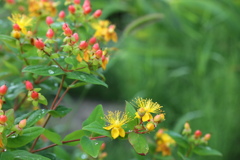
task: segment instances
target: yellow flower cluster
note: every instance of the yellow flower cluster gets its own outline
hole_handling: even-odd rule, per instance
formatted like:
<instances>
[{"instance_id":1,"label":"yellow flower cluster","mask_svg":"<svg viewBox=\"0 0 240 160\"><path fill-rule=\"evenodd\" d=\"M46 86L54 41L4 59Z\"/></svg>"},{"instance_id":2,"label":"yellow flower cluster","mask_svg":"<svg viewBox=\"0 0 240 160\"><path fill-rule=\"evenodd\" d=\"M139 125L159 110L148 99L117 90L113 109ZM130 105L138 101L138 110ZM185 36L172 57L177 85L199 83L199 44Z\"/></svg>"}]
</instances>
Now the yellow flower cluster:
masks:
<instances>
[{"instance_id":1,"label":"yellow flower cluster","mask_svg":"<svg viewBox=\"0 0 240 160\"><path fill-rule=\"evenodd\" d=\"M107 116L106 114L104 120L107 121L109 123L108 126L104 127L103 128L107 130L111 130L111 136L115 139L120 136L123 137L125 137L125 131L122 127L122 126L130 121L130 119L125 112L117 111L113 112L109 111Z\"/></svg>"},{"instance_id":2,"label":"yellow flower cluster","mask_svg":"<svg viewBox=\"0 0 240 160\"><path fill-rule=\"evenodd\" d=\"M171 155L171 146L175 145L176 143L166 132L165 134L163 129L159 129L157 133L156 134L156 144L157 142L156 152L161 152L162 154L162 156L166 156Z\"/></svg>"},{"instance_id":3,"label":"yellow flower cluster","mask_svg":"<svg viewBox=\"0 0 240 160\"><path fill-rule=\"evenodd\" d=\"M54 2L50 0L42 1L44 0L28 0L29 8L28 6L29 15L32 17L45 16L55 16L57 12L57 8L56 8L58 4L57 2Z\"/></svg>"},{"instance_id":4,"label":"yellow flower cluster","mask_svg":"<svg viewBox=\"0 0 240 160\"><path fill-rule=\"evenodd\" d=\"M93 23L92 26L96 31L94 35L94 37L105 39L103 40L107 42L111 40L113 40L111 41L117 42L118 38L116 33L115 30L116 26L114 25L110 25L110 22L107 20L102 20L104 21L100 21L97 23Z\"/></svg>"},{"instance_id":5,"label":"yellow flower cluster","mask_svg":"<svg viewBox=\"0 0 240 160\"><path fill-rule=\"evenodd\" d=\"M22 33L26 35L27 33L27 27L32 26L32 18L27 17L26 15L16 14L12 14L12 18L10 17L8 17L9 20L13 22L13 24L17 24L20 28Z\"/></svg>"}]
</instances>

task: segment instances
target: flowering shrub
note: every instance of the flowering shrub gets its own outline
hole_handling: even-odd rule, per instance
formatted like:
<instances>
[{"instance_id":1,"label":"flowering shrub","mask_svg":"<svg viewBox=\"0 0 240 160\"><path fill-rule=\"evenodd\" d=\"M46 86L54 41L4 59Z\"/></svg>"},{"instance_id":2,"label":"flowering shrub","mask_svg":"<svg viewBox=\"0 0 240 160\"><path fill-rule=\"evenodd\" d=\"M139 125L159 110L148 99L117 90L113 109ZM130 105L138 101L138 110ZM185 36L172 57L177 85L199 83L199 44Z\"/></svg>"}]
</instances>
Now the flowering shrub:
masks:
<instances>
[{"instance_id":1,"label":"flowering shrub","mask_svg":"<svg viewBox=\"0 0 240 160\"><path fill-rule=\"evenodd\" d=\"M47 154L49 149L59 145L81 146L82 151L92 157L102 159L106 157L107 153L103 151L105 147L105 143L99 139L107 137L111 139L127 139L137 153L141 155L146 155L151 150L145 135L155 130L165 119L165 115L160 104L149 99L137 98L134 101L126 103L125 111L110 111L105 115L101 105L96 106L90 115L82 124L82 130L77 130L62 137L56 132L46 128L49 121L53 117L57 118L66 116L72 109L60 105L64 97L70 89L89 84L101 85L107 87L100 70L105 70L110 59L110 54L115 49L106 47L106 44L110 41L117 42L118 37L115 31L116 26L109 21L100 19L103 10L98 9L93 12L90 0L86 0L81 4L79 0L69 1L64 2L67 10L57 11L58 2L47 0L31 1L33 0L23 1L6 0L6 7L10 9L18 7L19 13L14 13L7 18L12 22L12 31L7 35L0 35L1 41L5 44L3 50L5 54L14 54L16 64L5 63L16 71L18 78L12 83L8 81L2 81L0 85L0 137L1 159L38 159L40 160L51 159ZM182 148L179 154L183 159L190 156L192 152L201 155L219 155L221 154L217 151L205 146L210 138L210 133L201 138L201 131L196 131L192 136L190 127L187 122L183 131L184 137L172 131L159 130L156 135L156 147L155 152L162 152L161 156L171 156L171 148L177 145ZM50 92L55 89L57 89L53 99L43 93L47 90ZM46 141L51 141L53 144L47 145ZM10 75L14 73L9 72Z\"/></svg>"}]
</instances>

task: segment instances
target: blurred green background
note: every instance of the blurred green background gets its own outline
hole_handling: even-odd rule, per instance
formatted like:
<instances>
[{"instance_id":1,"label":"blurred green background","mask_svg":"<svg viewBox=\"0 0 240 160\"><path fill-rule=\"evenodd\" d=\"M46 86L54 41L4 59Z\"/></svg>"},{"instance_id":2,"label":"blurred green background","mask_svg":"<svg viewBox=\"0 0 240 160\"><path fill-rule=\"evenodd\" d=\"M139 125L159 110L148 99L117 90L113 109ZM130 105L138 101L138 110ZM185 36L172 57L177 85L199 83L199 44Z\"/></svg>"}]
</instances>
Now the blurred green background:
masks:
<instances>
[{"instance_id":1,"label":"blurred green background","mask_svg":"<svg viewBox=\"0 0 240 160\"><path fill-rule=\"evenodd\" d=\"M188 120L193 130L201 129L204 134L210 132L212 135L209 145L223 153L223 157L201 157L200 159L218 160L233 159L238 159L240 156L240 144L239 146L240 134L239 116L240 110L240 86L239 82L240 76L240 58L239 54L240 44L240 0L122 0L91 0L94 9L103 8L103 14L102 18L106 18L116 24L119 37L119 42L110 44L118 48L117 52L112 56L107 69L104 74L109 88L104 88L100 86L95 86L91 88L85 88L83 93L87 99L94 99L122 103L126 100L130 101L135 97L140 96L146 98L150 98L164 106L164 110L166 113L166 120L162 126L175 131L181 132L183 124ZM109 151L109 159L123 156L123 151L128 160L133 157L128 151L128 147L120 141L123 147L120 149L111 142L107 150L114 149L116 152Z\"/></svg>"}]
</instances>

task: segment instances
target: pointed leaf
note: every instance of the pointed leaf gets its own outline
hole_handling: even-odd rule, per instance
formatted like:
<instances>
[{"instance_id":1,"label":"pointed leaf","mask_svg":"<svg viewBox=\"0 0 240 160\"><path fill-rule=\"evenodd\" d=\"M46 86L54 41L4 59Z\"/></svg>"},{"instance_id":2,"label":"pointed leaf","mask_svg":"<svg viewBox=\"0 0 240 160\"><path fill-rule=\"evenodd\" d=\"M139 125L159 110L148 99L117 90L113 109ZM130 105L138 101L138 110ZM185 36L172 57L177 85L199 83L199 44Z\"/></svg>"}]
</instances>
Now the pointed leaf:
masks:
<instances>
[{"instance_id":1,"label":"pointed leaf","mask_svg":"<svg viewBox=\"0 0 240 160\"><path fill-rule=\"evenodd\" d=\"M82 129L85 130L95 133L109 137L111 137L110 132L110 131L103 129L104 125L100 124L100 123L96 121L92 123L83 127Z\"/></svg>"},{"instance_id":2,"label":"pointed leaf","mask_svg":"<svg viewBox=\"0 0 240 160\"><path fill-rule=\"evenodd\" d=\"M177 144L185 148L188 148L189 146L188 141L181 135L175 132L169 130L167 131L163 131L166 133L175 140Z\"/></svg>"},{"instance_id":3,"label":"pointed leaf","mask_svg":"<svg viewBox=\"0 0 240 160\"><path fill-rule=\"evenodd\" d=\"M92 112L90 115L82 124L83 127L90 124L91 123L95 122L96 121L102 125L106 124L105 123L104 119L103 121L104 114L103 110L102 105L98 105Z\"/></svg>"},{"instance_id":4,"label":"pointed leaf","mask_svg":"<svg viewBox=\"0 0 240 160\"><path fill-rule=\"evenodd\" d=\"M53 66L37 65L31 65L33 66L28 66L23 69L22 72L28 72L43 76L51 76L62 75L66 73L57 66Z\"/></svg>"},{"instance_id":5,"label":"pointed leaf","mask_svg":"<svg viewBox=\"0 0 240 160\"><path fill-rule=\"evenodd\" d=\"M88 131L80 130L76 130L78 131L75 131L69 134L64 137L63 141L67 141L77 139L81 139L83 136L90 136L90 132ZM79 141L67 143L65 143L65 145L74 146L78 144L79 144L79 142L80 140Z\"/></svg>"},{"instance_id":6,"label":"pointed leaf","mask_svg":"<svg viewBox=\"0 0 240 160\"><path fill-rule=\"evenodd\" d=\"M29 116L27 120L27 124L26 127L30 127L36 123L42 118L49 112L49 110L41 109L33 111L33 113Z\"/></svg>"},{"instance_id":7,"label":"pointed leaf","mask_svg":"<svg viewBox=\"0 0 240 160\"><path fill-rule=\"evenodd\" d=\"M201 156L222 156L222 153L218 151L207 146L196 146L193 150L193 152Z\"/></svg>"},{"instance_id":8,"label":"pointed leaf","mask_svg":"<svg viewBox=\"0 0 240 160\"><path fill-rule=\"evenodd\" d=\"M127 130L130 130L134 129L134 125L135 127L138 123L138 119L135 118L135 115L136 111L134 107L128 102L126 102L126 104L125 111L129 118L130 117L132 120L126 124L127 128Z\"/></svg>"},{"instance_id":9,"label":"pointed leaf","mask_svg":"<svg viewBox=\"0 0 240 160\"><path fill-rule=\"evenodd\" d=\"M68 108L64 106L59 106L55 109L57 110L53 110L49 111L49 115L50 114L54 117L63 117L67 115L71 110L72 112L72 108Z\"/></svg>"},{"instance_id":10,"label":"pointed leaf","mask_svg":"<svg viewBox=\"0 0 240 160\"><path fill-rule=\"evenodd\" d=\"M6 127L9 129L12 128L13 124L14 126L14 110L12 109L10 109L6 111L5 114L6 115L8 119L6 123L7 123Z\"/></svg>"},{"instance_id":11,"label":"pointed leaf","mask_svg":"<svg viewBox=\"0 0 240 160\"><path fill-rule=\"evenodd\" d=\"M133 132L128 135L128 139L130 143L133 147L136 152L141 155L146 155L148 153L149 147L145 136L141 134L137 134Z\"/></svg>"},{"instance_id":12,"label":"pointed leaf","mask_svg":"<svg viewBox=\"0 0 240 160\"><path fill-rule=\"evenodd\" d=\"M0 159L7 160L16 160L14 159L19 160L51 160L48 158L37 154L33 154L27 151L23 150L14 150L16 151L11 151L3 152L0 157Z\"/></svg>"},{"instance_id":13,"label":"pointed leaf","mask_svg":"<svg viewBox=\"0 0 240 160\"><path fill-rule=\"evenodd\" d=\"M80 143L83 150L85 152L91 156L95 158L97 158L98 154L99 154L100 148L103 142L101 141L95 140L91 140L87 137L85 136L81 139Z\"/></svg>"},{"instance_id":14,"label":"pointed leaf","mask_svg":"<svg viewBox=\"0 0 240 160\"><path fill-rule=\"evenodd\" d=\"M43 135L49 139L49 140L58 145L61 145L62 144L61 139L62 139L60 135L54 132L50 131L46 129L45 130L43 133Z\"/></svg>"}]
</instances>

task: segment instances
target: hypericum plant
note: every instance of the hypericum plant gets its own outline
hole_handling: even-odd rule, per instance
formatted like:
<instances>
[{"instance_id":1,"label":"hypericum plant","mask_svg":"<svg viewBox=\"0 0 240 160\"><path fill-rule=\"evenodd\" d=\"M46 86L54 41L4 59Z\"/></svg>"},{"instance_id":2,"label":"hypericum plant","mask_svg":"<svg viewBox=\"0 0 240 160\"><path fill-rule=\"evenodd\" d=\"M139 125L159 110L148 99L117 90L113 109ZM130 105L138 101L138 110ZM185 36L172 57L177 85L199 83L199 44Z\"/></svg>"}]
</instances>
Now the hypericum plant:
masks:
<instances>
[{"instance_id":1,"label":"hypericum plant","mask_svg":"<svg viewBox=\"0 0 240 160\"><path fill-rule=\"evenodd\" d=\"M107 87L101 71L105 70L110 58L110 54L113 49L106 47L107 42L112 41L117 42L118 38L116 31L115 33L116 26L105 20L100 20L102 10L98 9L93 11L90 0L86 0L81 4L80 0L69 0L65 1L65 9L57 13L57 7L58 3L50 0L29 1L13 1L6 0L8 9L13 10L17 5L20 13L14 13L7 18L12 22L12 31L7 35L0 35L0 40L5 44L3 47L4 55L8 54L11 55L12 63L5 61L4 62L9 70L7 72L10 78L4 82L0 82L0 139L1 159L24 159L22 160L34 159L45 160L50 159L51 148L62 145L77 146L81 146L82 151L88 154L88 158L92 157L102 159L106 157L107 153L103 151L105 147L105 143L99 139L106 138L115 139L119 138L128 140L138 154L142 155L146 155L149 150L148 142L145 135L155 130L158 125L165 120L165 113L161 110L162 106L150 99L137 98L131 103L126 103L125 111L109 111L105 115L101 105L96 106L90 115L82 124L82 129L74 131L63 137L58 133L53 130L45 128L52 117L58 118L66 116L72 109L61 105L63 99L70 89L90 84L101 85ZM170 141L181 145L182 141L177 141L173 134L169 134L174 140ZM162 145L157 151L163 151ZM171 152L164 152L164 155L169 155ZM46 93L54 94L53 98ZM200 133L196 133L195 136L200 137ZM199 144L194 142L194 145Z\"/></svg>"}]
</instances>

